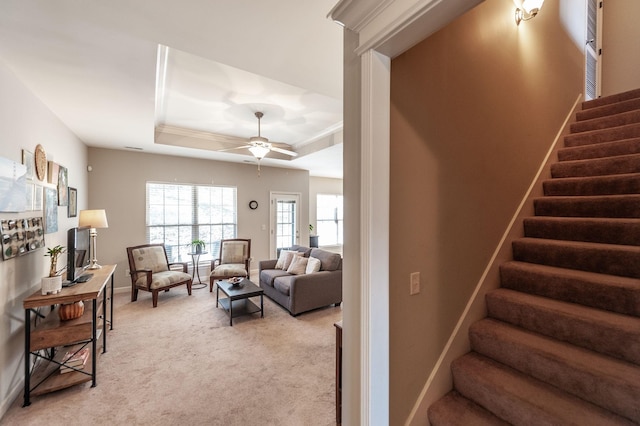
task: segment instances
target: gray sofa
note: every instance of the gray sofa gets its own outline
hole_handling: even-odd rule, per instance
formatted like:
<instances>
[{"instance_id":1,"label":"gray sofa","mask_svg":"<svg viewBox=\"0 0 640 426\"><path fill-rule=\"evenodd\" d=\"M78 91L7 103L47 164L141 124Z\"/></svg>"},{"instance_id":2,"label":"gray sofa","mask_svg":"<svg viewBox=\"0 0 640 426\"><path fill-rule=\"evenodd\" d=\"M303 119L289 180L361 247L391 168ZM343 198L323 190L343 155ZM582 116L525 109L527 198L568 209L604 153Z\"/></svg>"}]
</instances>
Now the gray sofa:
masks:
<instances>
[{"instance_id":1,"label":"gray sofa","mask_svg":"<svg viewBox=\"0 0 640 426\"><path fill-rule=\"evenodd\" d=\"M268 297L286 309L294 316L307 311L333 304L337 307L342 301L342 259L340 255L316 248L311 248L300 246L294 246L289 249L303 253L304 257L313 257L320 260L321 265L319 271L306 274L293 275L282 269L274 269L278 259L259 261L259 285Z\"/></svg>"}]
</instances>

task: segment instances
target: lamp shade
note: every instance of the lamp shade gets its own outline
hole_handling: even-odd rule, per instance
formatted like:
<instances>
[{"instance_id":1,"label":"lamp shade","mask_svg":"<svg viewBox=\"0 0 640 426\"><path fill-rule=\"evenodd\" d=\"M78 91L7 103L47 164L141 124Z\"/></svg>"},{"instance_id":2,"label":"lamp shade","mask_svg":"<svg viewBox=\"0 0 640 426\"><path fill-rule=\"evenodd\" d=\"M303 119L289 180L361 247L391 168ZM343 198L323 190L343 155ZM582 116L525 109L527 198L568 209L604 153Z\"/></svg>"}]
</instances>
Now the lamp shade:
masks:
<instances>
[{"instance_id":1,"label":"lamp shade","mask_svg":"<svg viewBox=\"0 0 640 426\"><path fill-rule=\"evenodd\" d=\"M102 228L108 228L108 224L106 215L106 211L103 209L96 210L81 210L79 213L79 227Z\"/></svg>"}]
</instances>

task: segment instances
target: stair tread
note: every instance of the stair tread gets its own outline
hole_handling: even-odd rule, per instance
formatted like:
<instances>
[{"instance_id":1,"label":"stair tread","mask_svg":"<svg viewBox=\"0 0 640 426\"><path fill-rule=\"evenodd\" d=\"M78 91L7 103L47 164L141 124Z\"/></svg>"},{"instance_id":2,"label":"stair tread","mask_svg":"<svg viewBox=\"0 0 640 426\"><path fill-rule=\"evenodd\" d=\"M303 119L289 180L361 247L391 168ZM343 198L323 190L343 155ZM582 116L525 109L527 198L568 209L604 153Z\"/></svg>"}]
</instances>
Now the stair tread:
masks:
<instances>
[{"instance_id":1,"label":"stair tread","mask_svg":"<svg viewBox=\"0 0 640 426\"><path fill-rule=\"evenodd\" d=\"M543 185L545 196L551 196L562 195L566 196L581 195L607 195L636 194L640 194L640 173L624 173L612 175L580 176L559 177L543 180Z\"/></svg>"},{"instance_id":2,"label":"stair tread","mask_svg":"<svg viewBox=\"0 0 640 426\"><path fill-rule=\"evenodd\" d=\"M470 329L472 350L544 383L550 383L567 393L578 397L635 421L640 421L640 404L634 404L640 400L640 366L579 347L493 319L489 318L474 323Z\"/></svg>"},{"instance_id":3,"label":"stair tread","mask_svg":"<svg viewBox=\"0 0 640 426\"><path fill-rule=\"evenodd\" d=\"M640 245L640 218L613 218L571 217L543 216L523 218L525 236L531 238L545 238L550 239L626 245Z\"/></svg>"},{"instance_id":4,"label":"stair tread","mask_svg":"<svg viewBox=\"0 0 640 426\"><path fill-rule=\"evenodd\" d=\"M428 414L430 422L433 426L452 426L463 425L486 426L505 426L510 425L475 403L464 397L455 391L451 391L445 396L429 407Z\"/></svg>"},{"instance_id":5,"label":"stair tread","mask_svg":"<svg viewBox=\"0 0 640 426\"><path fill-rule=\"evenodd\" d=\"M578 133L593 130L600 130L617 126L631 124L640 122L640 109L632 109L627 111L623 111L603 116L577 121L570 125L571 133Z\"/></svg>"},{"instance_id":6,"label":"stair tread","mask_svg":"<svg viewBox=\"0 0 640 426\"><path fill-rule=\"evenodd\" d=\"M640 137L626 139L590 145L585 145L570 147L563 147L558 150L558 159L560 162L576 160L583 160L601 158L605 158L640 153Z\"/></svg>"},{"instance_id":7,"label":"stair tread","mask_svg":"<svg viewBox=\"0 0 640 426\"><path fill-rule=\"evenodd\" d=\"M592 130L576 133L572 133L564 137L564 142L565 146L572 146L596 144L631 138L640 136L640 123L634 123L612 127L605 129Z\"/></svg>"},{"instance_id":8,"label":"stair tread","mask_svg":"<svg viewBox=\"0 0 640 426\"><path fill-rule=\"evenodd\" d=\"M471 352L452 362L452 368L454 375L454 385L457 391L467 398L484 407L498 416L513 424L557 424L582 426L588 424L633 425L631 421L565 392L551 385L525 375L513 369L474 352ZM500 398L493 394L492 389L500 389ZM473 389L466 385L473 383Z\"/></svg>"},{"instance_id":9,"label":"stair tread","mask_svg":"<svg viewBox=\"0 0 640 426\"><path fill-rule=\"evenodd\" d=\"M535 216L567 217L597 217L636 218L640 217L640 194L603 194L599 195L549 195L541 197L537 197L533 199Z\"/></svg>"},{"instance_id":10,"label":"stair tread","mask_svg":"<svg viewBox=\"0 0 640 426\"><path fill-rule=\"evenodd\" d=\"M576 114L576 121L579 122L593 119L599 117L604 117L616 114L623 111L628 111L636 109L640 109L640 97L625 100L614 103L594 107L579 111Z\"/></svg>"},{"instance_id":11,"label":"stair tread","mask_svg":"<svg viewBox=\"0 0 640 426\"><path fill-rule=\"evenodd\" d=\"M635 153L633 154L628 154L590 159L584 159L560 161L551 165L551 174L553 178L581 177L594 176L601 176L639 173L637 169L640 160L640 154Z\"/></svg>"},{"instance_id":12,"label":"stair tread","mask_svg":"<svg viewBox=\"0 0 640 426\"><path fill-rule=\"evenodd\" d=\"M586 110L599 107L605 105L609 105L617 103L636 98L640 98L640 89L633 89L630 90L611 95L585 101L582 104L582 110Z\"/></svg>"}]
</instances>

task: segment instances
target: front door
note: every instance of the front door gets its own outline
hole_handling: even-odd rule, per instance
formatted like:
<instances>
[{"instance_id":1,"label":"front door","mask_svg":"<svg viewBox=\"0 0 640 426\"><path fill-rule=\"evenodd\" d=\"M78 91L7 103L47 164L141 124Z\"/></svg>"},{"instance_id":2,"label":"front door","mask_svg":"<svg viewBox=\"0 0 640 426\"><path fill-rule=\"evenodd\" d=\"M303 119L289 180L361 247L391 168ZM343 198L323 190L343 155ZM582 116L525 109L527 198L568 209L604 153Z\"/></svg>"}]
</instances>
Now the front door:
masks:
<instances>
[{"instance_id":1,"label":"front door","mask_svg":"<svg viewBox=\"0 0 640 426\"><path fill-rule=\"evenodd\" d=\"M300 193L286 193L272 192L270 196L271 211L270 215L271 230L270 228L271 238L270 250L273 256L277 257L280 249L290 247L295 244L299 244L300 230L300 211L299 207L300 203Z\"/></svg>"}]
</instances>

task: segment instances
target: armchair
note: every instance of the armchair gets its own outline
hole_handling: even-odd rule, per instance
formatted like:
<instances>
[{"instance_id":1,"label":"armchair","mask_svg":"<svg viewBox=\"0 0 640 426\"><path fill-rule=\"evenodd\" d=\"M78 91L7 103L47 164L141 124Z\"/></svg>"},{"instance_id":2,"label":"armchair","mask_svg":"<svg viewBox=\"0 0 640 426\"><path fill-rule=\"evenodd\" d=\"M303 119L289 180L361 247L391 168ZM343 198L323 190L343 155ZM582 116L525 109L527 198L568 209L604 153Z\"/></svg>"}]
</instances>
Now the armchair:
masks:
<instances>
[{"instance_id":1,"label":"armchair","mask_svg":"<svg viewBox=\"0 0 640 426\"><path fill-rule=\"evenodd\" d=\"M251 239L221 239L219 256L217 259L213 259L211 264L210 285L210 292L212 292L215 281L235 277L244 277L248 278L250 273L250 259Z\"/></svg>"},{"instance_id":2,"label":"armchair","mask_svg":"<svg viewBox=\"0 0 640 426\"><path fill-rule=\"evenodd\" d=\"M187 262L169 263L164 244L146 244L132 247L127 247L127 252L132 285L131 300L133 302L137 300L138 290L141 289L152 293L153 308L157 307L158 298L158 294L161 290L168 291L172 287L186 284L189 296L192 294L192 277L187 272ZM182 265L182 271L170 269L174 265Z\"/></svg>"}]
</instances>

